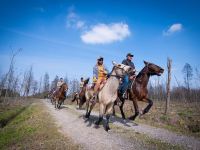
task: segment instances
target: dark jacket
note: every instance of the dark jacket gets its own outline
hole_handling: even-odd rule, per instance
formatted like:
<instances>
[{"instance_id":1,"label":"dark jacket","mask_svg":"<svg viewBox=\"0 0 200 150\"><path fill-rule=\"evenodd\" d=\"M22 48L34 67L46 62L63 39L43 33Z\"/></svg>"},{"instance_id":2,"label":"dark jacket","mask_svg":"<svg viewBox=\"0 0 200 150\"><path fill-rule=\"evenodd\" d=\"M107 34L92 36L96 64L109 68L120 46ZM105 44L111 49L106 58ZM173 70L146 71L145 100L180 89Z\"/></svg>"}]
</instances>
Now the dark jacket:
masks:
<instances>
[{"instance_id":1,"label":"dark jacket","mask_svg":"<svg viewBox=\"0 0 200 150\"><path fill-rule=\"evenodd\" d=\"M122 64L129 66L133 69L135 70L135 66L133 62L127 59L124 59L122 62ZM134 75L135 73L136 72L132 72L131 75Z\"/></svg>"},{"instance_id":2,"label":"dark jacket","mask_svg":"<svg viewBox=\"0 0 200 150\"><path fill-rule=\"evenodd\" d=\"M133 62L129 60L125 59L122 61L122 64L129 66L133 69L135 69L135 66Z\"/></svg>"}]
</instances>

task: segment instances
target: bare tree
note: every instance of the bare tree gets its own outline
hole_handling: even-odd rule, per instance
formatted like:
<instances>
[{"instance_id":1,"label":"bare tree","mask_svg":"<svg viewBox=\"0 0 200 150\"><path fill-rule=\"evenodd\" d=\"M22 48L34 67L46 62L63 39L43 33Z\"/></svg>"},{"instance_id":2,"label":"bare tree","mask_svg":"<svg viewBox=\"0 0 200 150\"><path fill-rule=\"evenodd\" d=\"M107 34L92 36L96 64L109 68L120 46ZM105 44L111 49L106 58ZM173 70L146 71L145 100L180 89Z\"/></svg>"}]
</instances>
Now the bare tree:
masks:
<instances>
[{"instance_id":1,"label":"bare tree","mask_svg":"<svg viewBox=\"0 0 200 150\"><path fill-rule=\"evenodd\" d=\"M38 90L38 83L35 79L32 84L32 92L33 90L32 94L35 95L37 90Z\"/></svg>"},{"instance_id":2,"label":"bare tree","mask_svg":"<svg viewBox=\"0 0 200 150\"><path fill-rule=\"evenodd\" d=\"M19 81L20 75L21 74L17 75L14 79L12 87L12 93L14 94L11 94L15 97L18 97L19 95L19 89L18 91L19 87L19 83L20 79Z\"/></svg>"},{"instance_id":3,"label":"bare tree","mask_svg":"<svg viewBox=\"0 0 200 150\"><path fill-rule=\"evenodd\" d=\"M43 85L43 92L45 93L49 91L50 84L49 83L49 74L46 72L44 76Z\"/></svg>"},{"instance_id":4,"label":"bare tree","mask_svg":"<svg viewBox=\"0 0 200 150\"><path fill-rule=\"evenodd\" d=\"M33 84L33 78L34 80L33 75L33 67L31 66L26 75L24 86L24 95L22 95L27 97L29 95L31 88L32 82Z\"/></svg>"},{"instance_id":5,"label":"bare tree","mask_svg":"<svg viewBox=\"0 0 200 150\"><path fill-rule=\"evenodd\" d=\"M169 57L167 60L167 67L168 71L167 78L167 87L166 85L167 96L166 101L165 114L167 114L169 108L170 98L170 87L171 83L170 85L171 81L171 67L172 61Z\"/></svg>"},{"instance_id":6,"label":"bare tree","mask_svg":"<svg viewBox=\"0 0 200 150\"><path fill-rule=\"evenodd\" d=\"M188 90L189 91L190 90L191 82L193 75L193 70L190 64L188 63L187 62L184 66L182 71L184 75L184 80L186 87Z\"/></svg>"},{"instance_id":7,"label":"bare tree","mask_svg":"<svg viewBox=\"0 0 200 150\"><path fill-rule=\"evenodd\" d=\"M77 79L73 79L72 82L71 80L69 86L70 84L70 90L69 94L73 94L75 92L79 91L79 81Z\"/></svg>"},{"instance_id":8,"label":"bare tree","mask_svg":"<svg viewBox=\"0 0 200 150\"><path fill-rule=\"evenodd\" d=\"M6 98L8 94L8 90L12 89L11 88L12 83L14 78L14 68L15 58L17 55L22 49L21 48L19 49L18 50L14 52L12 49L12 52L10 62L9 69L7 73L6 72L5 80L6 84L5 82L6 85L4 86L6 90L5 93L5 98Z\"/></svg>"},{"instance_id":9,"label":"bare tree","mask_svg":"<svg viewBox=\"0 0 200 150\"><path fill-rule=\"evenodd\" d=\"M64 78L64 82L68 85L69 84L69 80L67 74L66 74Z\"/></svg>"},{"instance_id":10,"label":"bare tree","mask_svg":"<svg viewBox=\"0 0 200 150\"><path fill-rule=\"evenodd\" d=\"M198 87L200 84L200 72L198 68L195 68L196 78L196 82L197 80L196 84L198 85L197 88L200 88Z\"/></svg>"},{"instance_id":11,"label":"bare tree","mask_svg":"<svg viewBox=\"0 0 200 150\"><path fill-rule=\"evenodd\" d=\"M55 89L57 87L57 83L59 80L59 78L56 74L56 76L52 82L51 83L51 89Z\"/></svg>"},{"instance_id":12,"label":"bare tree","mask_svg":"<svg viewBox=\"0 0 200 150\"><path fill-rule=\"evenodd\" d=\"M182 71L184 75L184 82L187 89L187 93L186 91L185 95L186 93L185 98L186 96L188 100L191 100L190 93L191 82L192 80L193 74L193 70L190 64L188 63L187 62L184 66Z\"/></svg>"},{"instance_id":13,"label":"bare tree","mask_svg":"<svg viewBox=\"0 0 200 150\"><path fill-rule=\"evenodd\" d=\"M42 85L42 77L40 77L39 86L38 91L39 95L41 93Z\"/></svg>"}]
</instances>

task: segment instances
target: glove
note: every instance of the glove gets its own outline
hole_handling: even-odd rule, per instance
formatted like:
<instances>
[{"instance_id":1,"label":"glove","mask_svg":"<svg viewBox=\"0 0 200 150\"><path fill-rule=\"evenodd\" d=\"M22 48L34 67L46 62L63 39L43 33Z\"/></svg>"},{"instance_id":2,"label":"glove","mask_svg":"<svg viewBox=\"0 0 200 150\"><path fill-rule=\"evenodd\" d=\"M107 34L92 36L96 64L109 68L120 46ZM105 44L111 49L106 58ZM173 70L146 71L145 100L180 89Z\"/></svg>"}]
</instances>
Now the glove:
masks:
<instances>
[{"instance_id":1,"label":"glove","mask_svg":"<svg viewBox=\"0 0 200 150\"><path fill-rule=\"evenodd\" d=\"M97 78L95 77L93 77L93 83L96 83L97 82Z\"/></svg>"},{"instance_id":2,"label":"glove","mask_svg":"<svg viewBox=\"0 0 200 150\"><path fill-rule=\"evenodd\" d=\"M109 73L106 71L104 71L104 74L107 75Z\"/></svg>"}]
</instances>

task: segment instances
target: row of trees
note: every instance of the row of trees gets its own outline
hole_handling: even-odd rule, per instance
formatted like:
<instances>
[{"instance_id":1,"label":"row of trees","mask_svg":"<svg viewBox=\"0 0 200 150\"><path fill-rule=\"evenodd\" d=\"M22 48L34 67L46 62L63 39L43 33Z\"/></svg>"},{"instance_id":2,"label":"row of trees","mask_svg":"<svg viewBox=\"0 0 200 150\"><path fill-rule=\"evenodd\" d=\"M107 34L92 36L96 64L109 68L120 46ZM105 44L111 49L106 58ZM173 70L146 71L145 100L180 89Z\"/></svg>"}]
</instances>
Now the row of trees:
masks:
<instances>
[{"instance_id":1,"label":"row of trees","mask_svg":"<svg viewBox=\"0 0 200 150\"><path fill-rule=\"evenodd\" d=\"M9 67L8 72L0 77L0 97L16 96L14 97L21 96L25 97L30 96L35 96L42 97L46 96L49 90L55 88L59 79L58 75L50 82L49 75L47 72L41 77L39 81L34 78L33 67L34 66L30 66L28 70L23 73L17 73L15 67L15 59L18 54L23 50L19 49L12 53ZM168 59L167 68L168 66L168 77L167 81L163 81L158 77L154 83L152 79L148 85L150 98L158 100L165 100L170 97L171 100L198 101L200 96L200 82L200 73L198 69L199 68L193 69L189 63L186 63L182 70L184 77L184 84L182 84L175 76L171 75L171 66L172 60ZM79 90L79 80L75 79L69 80L66 74L64 78L65 81L69 86L68 96L75 92ZM172 77L176 82L177 86L175 86L170 89L171 85L169 84ZM194 81L194 79L197 86L192 85L192 81ZM170 77L169 75L170 72Z\"/></svg>"},{"instance_id":2,"label":"row of trees","mask_svg":"<svg viewBox=\"0 0 200 150\"><path fill-rule=\"evenodd\" d=\"M183 102L190 101L199 101L200 95L200 73L198 69L198 68L193 69L191 65L188 63L186 63L183 68L182 70L183 78L184 83L180 84L182 83L177 79L175 75L173 76L168 77L167 81L171 80L172 77L175 81L177 85L172 87L172 89L168 89L171 87L169 85L168 87L168 82L161 82L159 77L158 77L153 84L152 81L151 81L148 88L149 88L149 95L152 99L161 100L165 100L169 97L168 94L169 94L168 91L170 90L170 99L172 100L185 101ZM167 70L168 72L171 68L171 60L168 60L168 66L167 64L168 70Z\"/></svg>"},{"instance_id":3,"label":"row of trees","mask_svg":"<svg viewBox=\"0 0 200 150\"><path fill-rule=\"evenodd\" d=\"M34 77L33 68L32 64L24 73L17 73L16 71L15 64L16 56L23 50L19 48L16 52L12 51L12 54L10 60L9 68L7 73L1 75L0 78L0 98L5 97L3 98L10 97L20 97L18 96L26 97L30 96L41 97L45 97L50 89L55 89L59 78L57 75L51 83L49 77L49 74L46 72L43 77L42 76L38 82ZM71 94L79 90L79 82L76 78L70 81L69 80L66 74L64 80L69 86L69 94Z\"/></svg>"}]
</instances>

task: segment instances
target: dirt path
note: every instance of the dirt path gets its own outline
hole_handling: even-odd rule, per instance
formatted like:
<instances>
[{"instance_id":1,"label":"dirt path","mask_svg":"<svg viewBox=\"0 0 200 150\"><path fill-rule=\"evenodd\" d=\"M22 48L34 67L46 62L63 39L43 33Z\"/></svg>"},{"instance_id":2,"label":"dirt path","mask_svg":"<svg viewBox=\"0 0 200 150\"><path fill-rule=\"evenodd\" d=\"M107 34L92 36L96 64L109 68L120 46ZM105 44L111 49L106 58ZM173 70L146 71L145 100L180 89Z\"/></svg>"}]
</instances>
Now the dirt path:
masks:
<instances>
[{"instance_id":1,"label":"dirt path","mask_svg":"<svg viewBox=\"0 0 200 150\"><path fill-rule=\"evenodd\" d=\"M64 135L66 134L70 136L73 140L82 145L83 149L95 149L115 149L113 150L122 149L156 149L152 147L149 147L139 140L134 140L123 136L119 133L113 131L105 132L102 125L98 129L94 124L94 120L97 120L98 113L93 112L90 120L86 120L83 116L85 114L85 110L78 110L73 106L69 105L65 105L65 108L60 110L55 110L53 106L45 100L44 103L47 107L59 126L61 131ZM154 139L158 139L171 144L175 145L179 145L187 149L192 149L196 150L200 149L200 141L194 138L176 134L171 132L164 129L157 128L146 125L140 124L138 125L126 120L126 121L112 116L111 121L113 125L121 128L144 134Z\"/></svg>"}]
</instances>

